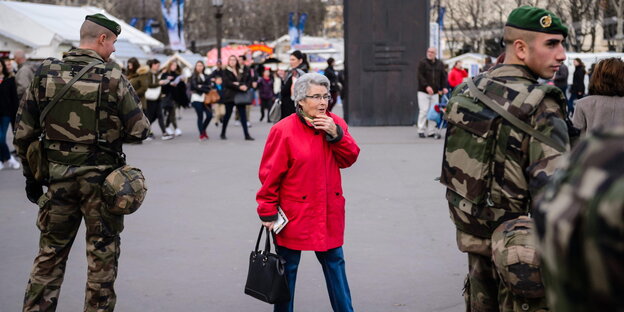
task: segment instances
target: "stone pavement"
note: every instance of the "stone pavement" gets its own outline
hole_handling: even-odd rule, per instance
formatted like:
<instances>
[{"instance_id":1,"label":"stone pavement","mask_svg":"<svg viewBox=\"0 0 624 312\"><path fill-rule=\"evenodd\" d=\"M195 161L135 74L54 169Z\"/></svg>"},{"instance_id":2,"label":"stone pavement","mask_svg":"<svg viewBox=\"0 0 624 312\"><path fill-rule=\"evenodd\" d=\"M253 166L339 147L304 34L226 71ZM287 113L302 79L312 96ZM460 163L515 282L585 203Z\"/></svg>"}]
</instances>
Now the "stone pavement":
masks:
<instances>
[{"instance_id":1,"label":"stone pavement","mask_svg":"<svg viewBox=\"0 0 624 312\"><path fill-rule=\"evenodd\" d=\"M254 106L252 113L253 126L250 130L256 141L244 142L241 128L230 123L227 142L219 140L219 130L212 124L208 127L209 142L198 142L194 110L185 110L179 123L184 135L171 141L161 141L158 129L155 141L125 147L129 162L145 172L149 190L142 208L137 213L127 217L122 237L120 265L116 288L118 296L117 311L272 311L272 307L243 294L249 252L254 246L260 224L255 211L255 193L259 186L257 170L270 124L258 122L259 110ZM349 129L361 148L359 160L354 166L342 171L347 214L344 251L355 310L376 312L395 311L463 311L462 287L466 268L466 257L457 250L454 237L454 228L449 218L443 188L434 178L439 175L443 140L419 139L414 127L357 127ZM0 311L20 311L25 286L38 245L38 232L35 225L37 208L26 200L22 172L2 170L0 178ZM321 268L312 252L304 252L299 271L295 300L296 312L331 311ZM81 311L83 302L86 268L83 225L72 249L57 311Z\"/></svg>"}]
</instances>

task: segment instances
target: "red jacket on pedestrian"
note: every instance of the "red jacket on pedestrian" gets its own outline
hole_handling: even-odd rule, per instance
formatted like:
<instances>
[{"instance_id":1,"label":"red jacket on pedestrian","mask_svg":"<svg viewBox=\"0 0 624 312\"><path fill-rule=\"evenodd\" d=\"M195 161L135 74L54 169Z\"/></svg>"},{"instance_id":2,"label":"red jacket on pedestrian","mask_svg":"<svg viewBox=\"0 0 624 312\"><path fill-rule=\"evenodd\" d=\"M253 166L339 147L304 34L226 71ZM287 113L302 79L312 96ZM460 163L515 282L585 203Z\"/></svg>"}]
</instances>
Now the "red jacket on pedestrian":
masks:
<instances>
[{"instance_id":1,"label":"red jacket on pedestrian","mask_svg":"<svg viewBox=\"0 0 624 312\"><path fill-rule=\"evenodd\" d=\"M455 67L451 70L451 71L448 76L448 80L449 84L452 88L454 88L463 82L463 79L467 77L468 75L467 71L463 69L459 69Z\"/></svg>"},{"instance_id":2,"label":"red jacket on pedestrian","mask_svg":"<svg viewBox=\"0 0 624 312\"><path fill-rule=\"evenodd\" d=\"M340 168L347 168L356 161L360 150L355 141L350 135L345 120L332 113L327 113L341 130L336 140L329 142L324 131L314 129L297 114L292 114L274 125L271 129L267 139L259 170L259 177L262 185L256 196L258 204L257 212L262 220L271 221L275 219L278 205L290 221L277 236L278 245L295 250L303 250L326 251L343 245L345 221L345 201L342 190Z\"/></svg>"}]
</instances>

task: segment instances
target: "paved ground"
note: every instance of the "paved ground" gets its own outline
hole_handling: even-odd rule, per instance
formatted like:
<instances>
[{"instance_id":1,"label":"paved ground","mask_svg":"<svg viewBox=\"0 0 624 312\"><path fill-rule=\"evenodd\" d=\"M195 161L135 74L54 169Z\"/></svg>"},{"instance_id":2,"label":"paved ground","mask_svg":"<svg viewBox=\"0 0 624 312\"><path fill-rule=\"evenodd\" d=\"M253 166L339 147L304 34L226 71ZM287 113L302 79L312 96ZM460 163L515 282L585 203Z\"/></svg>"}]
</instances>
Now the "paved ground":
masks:
<instances>
[{"instance_id":1,"label":"paved ground","mask_svg":"<svg viewBox=\"0 0 624 312\"><path fill-rule=\"evenodd\" d=\"M258 122L259 114L255 107L252 113L254 142L244 142L241 128L230 125L227 141L218 140L218 129L211 123L208 132L211 138L208 142L197 142L194 111L185 110L180 124L184 134L172 141L154 141L126 147L129 162L144 170L150 191L140 211L126 218L126 227L122 235L122 251L116 288L118 295L117 311L272 311L270 306L243 294L248 255L253 247L260 223L255 212L255 193L259 186L257 171L269 124ZM443 197L443 187L434 180L440 170L442 142L431 139L418 139L414 127L361 127L349 129L361 147L360 159L353 167L342 171L344 192L347 202L347 222L344 246L355 311L393 311L464 311L461 291L466 264L465 257L455 247L454 232ZM37 208L26 200L21 172L2 170L0 177L0 311L16 311L20 309L24 289L37 248L38 234L35 224ZM300 267L296 296L296 310L305 312L331 311L321 269L312 252L305 252ZM84 228L82 228L71 252L58 311L81 311L83 302L86 262L84 254Z\"/></svg>"}]
</instances>

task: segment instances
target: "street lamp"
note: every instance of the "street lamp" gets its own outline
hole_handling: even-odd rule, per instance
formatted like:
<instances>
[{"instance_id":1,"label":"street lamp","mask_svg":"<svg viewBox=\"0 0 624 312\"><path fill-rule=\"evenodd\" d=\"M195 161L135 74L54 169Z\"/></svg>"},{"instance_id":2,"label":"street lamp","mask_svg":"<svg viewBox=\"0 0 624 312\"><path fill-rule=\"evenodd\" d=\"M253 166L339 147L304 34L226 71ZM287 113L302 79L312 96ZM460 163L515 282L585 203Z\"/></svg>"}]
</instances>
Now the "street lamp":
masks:
<instances>
[{"instance_id":1,"label":"street lamp","mask_svg":"<svg viewBox=\"0 0 624 312\"><path fill-rule=\"evenodd\" d=\"M217 60L220 61L221 59L221 49L222 31L221 26L222 28L222 19L223 15L221 11L221 9L223 6L223 0L212 0L212 4L213 6L216 10L215 16L217 25L217 51L218 55Z\"/></svg>"}]
</instances>

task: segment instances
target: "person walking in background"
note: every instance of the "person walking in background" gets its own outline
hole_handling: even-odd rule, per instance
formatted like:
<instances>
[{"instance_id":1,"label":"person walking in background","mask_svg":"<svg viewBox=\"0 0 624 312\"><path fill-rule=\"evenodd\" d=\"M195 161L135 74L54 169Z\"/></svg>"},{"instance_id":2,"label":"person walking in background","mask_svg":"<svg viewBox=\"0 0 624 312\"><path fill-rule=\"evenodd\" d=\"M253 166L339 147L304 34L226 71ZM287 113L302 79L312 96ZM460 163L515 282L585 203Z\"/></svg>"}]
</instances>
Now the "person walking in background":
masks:
<instances>
[{"instance_id":1,"label":"person walking in background","mask_svg":"<svg viewBox=\"0 0 624 312\"><path fill-rule=\"evenodd\" d=\"M210 81L204 73L205 67L204 63L201 61L197 61L192 75L190 79L190 86L192 94L191 97L191 103L197 114L197 123L199 134L199 140L203 141L209 139L206 130L210 121L212 118L212 107L204 105L204 97L210 90Z\"/></svg>"},{"instance_id":2,"label":"person walking in background","mask_svg":"<svg viewBox=\"0 0 624 312\"><path fill-rule=\"evenodd\" d=\"M555 74L553 81L554 85L560 89L566 98L567 100L568 76L569 76L568 67L564 64L566 63L562 63L559 69Z\"/></svg>"},{"instance_id":3,"label":"person walking in background","mask_svg":"<svg viewBox=\"0 0 624 312\"><path fill-rule=\"evenodd\" d=\"M102 183L111 172L125 163L122 147L123 143L136 142L148 137L149 123L139 107L138 98L116 62L110 60L110 56L115 50L114 44L121 30L120 25L101 14L88 15L80 28L80 46L66 53L62 60L48 59L41 65L19 109L14 144L23 164L27 199L39 206L37 225L40 231L38 250L25 292L23 311L56 311L69 253L84 217L85 224L87 267L87 278L84 302L84 311L113 312L117 299L114 286L117 276L120 251L120 234L123 229L124 216L114 214L108 209L117 208L105 203ZM44 195L42 183L35 178L27 160L27 148L43 134L45 156L49 162L48 190ZM61 97L58 105L51 108L40 124L41 110L68 82L65 78L89 65L94 66L71 87L70 96ZM100 97L98 91L107 96Z\"/></svg>"},{"instance_id":4,"label":"person walking in background","mask_svg":"<svg viewBox=\"0 0 624 312\"><path fill-rule=\"evenodd\" d=\"M158 120L158 125L161 131L161 140L168 140L173 139L173 135L166 132L164 118L163 109L161 104L162 92L162 85L169 83L169 80L159 80L158 75L160 68L160 61L154 59L147 61L147 65L150 69L148 75L149 82L148 83L148 89L146 92L146 109L145 113L151 125L154 121ZM153 132L150 131L150 135L147 140L153 139Z\"/></svg>"},{"instance_id":5,"label":"person walking in background","mask_svg":"<svg viewBox=\"0 0 624 312\"><path fill-rule=\"evenodd\" d=\"M439 101L439 95L445 94L449 91L446 87L447 81L447 75L442 62L436 58L436 49L431 47L426 50L426 57L419 62L418 69L418 106L419 110L417 122L419 138L432 137L435 135L436 127L436 122L427 120L427 114L430 106Z\"/></svg>"},{"instance_id":6,"label":"person walking in background","mask_svg":"<svg viewBox=\"0 0 624 312\"><path fill-rule=\"evenodd\" d=\"M176 102L176 89L180 83L182 78L180 69L176 61L172 60L168 65L166 71L161 75L160 80L164 80L167 81L162 87L161 105L164 111L166 131L169 135L173 135L178 136L182 134L182 130L178 128L176 117L176 108L181 104Z\"/></svg>"},{"instance_id":7,"label":"person walking in background","mask_svg":"<svg viewBox=\"0 0 624 312\"><path fill-rule=\"evenodd\" d=\"M275 98L274 87L274 83L270 69L265 69L262 74L262 77L259 79L258 84L259 96L261 103L261 116L259 120L263 121L266 112L267 122L271 122L269 115L269 113Z\"/></svg>"},{"instance_id":8,"label":"person walking in background","mask_svg":"<svg viewBox=\"0 0 624 312\"><path fill-rule=\"evenodd\" d=\"M334 66L335 62L334 58L330 57L327 61L328 65L324 71L324 75L327 77L330 82L330 93L332 98L329 104L328 110L331 112L333 108L337 101L338 95L340 90L339 88L338 77L336 72L333 66Z\"/></svg>"},{"instance_id":9,"label":"person walking in background","mask_svg":"<svg viewBox=\"0 0 624 312\"><path fill-rule=\"evenodd\" d=\"M15 76L16 83L17 87L17 91L18 99L21 100L30 84L40 63L35 61L27 60L24 51L20 50L16 50L14 54L14 58L18 66L18 70Z\"/></svg>"},{"instance_id":10,"label":"person walking in background","mask_svg":"<svg viewBox=\"0 0 624 312\"><path fill-rule=\"evenodd\" d=\"M624 125L624 61L618 58L609 58L601 61L595 66L594 71L589 82L589 95L576 101L574 113L572 119L573 125L580 130L584 134L597 128L603 127L610 128L617 125Z\"/></svg>"},{"instance_id":11,"label":"person walking in background","mask_svg":"<svg viewBox=\"0 0 624 312\"><path fill-rule=\"evenodd\" d=\"M284 268L289 285L291 301L274 305L274 312L294 311L295 283L302 250L313 250L322 266L333 311L346 312L353 311L351 296L347 279L343 252L345 216L345 203L341 182L340 169L349 167L354 164L358 157L360 149L349 133L347 124L343 119L328 111L330 83L325 76L315 73L303 74L295 83L293 97L297 105L296 113L286 117L272 127L266 142L259 170L259 175L262 185L256 196L258 205L257 212L264 226L271 230L277 217L278 207L282 209L289 221L281 232L277 233L277 253L286 260Z\"/></svg>"},{"instance_id":12,"label":"person walking in background","mask_svg":"<svg viewBox=\"0 0 624 312\"><path fill-rule=\"evenodd\" d=\"M480 71L482 74L482 72L486 72L490 70L494 65L492 62L492 61L491 57L487 56L486 56L484 60L484 65Z\"/></svg>"},{"instance_id":13,"label":"person walking in background","mask_svg":"<svg viewBox=\"0 0 624 312\"><path fill-rule=\"evenodd\" d=\"M282 86L280 95L282 103L281 108L281 120L287 117L295 112L295 104L292 98L292 88L297 78L308 71L307 70L305 59L305 55L299 50L294 50L290 55L290 69L287 73Z\"/></svg>"},{"instance_id":14,"label":"person walking in background","mask_svg":"<svg viewBox=\"0 0 624 312\"><path fill-rule=\"evenodd\" d=\"M16 113L18 109L19 101L17 93L17 89L14 75L5 64L5 60L0 59L0 169L6 168L15 169L21 169L20 162L16 160L10 152L8 144L6 142L8 127L14 123Z\"/></svg>"},{"instance_id":15,"label":"person walking in background","mask_svg":"<svg viewBox=\"0 0 624 312\"><path fill-rule=\"evenodd\" d=\"M141 102L141 108L144 112L147 108L147 105L145 95L150 83L149 66L141 66L138 60L133 57L128 60L127 70L128 72L127 77L139 98Z\"/></svg>"},{"instance_id":16,"label":"person walking in background","mask_svg":"<svg viewBox=\"0 0 624 312\"><path fill-rule=\"evenodd\" d=\"M228 59L228 63L226 68L223 72L223 83L224 89L223 96L221 100L226 106L226 112L223 121L220 138L223 140L227 139L226 134L227 126L232 114L234 108L235 106L239 113L244 134L246 140L253 141L254 139L248 132L246 109L245 108L246 104L235 104L234 99L237 92L246 92L250 87L249 76L245 75L243 70L239 65L237 57L232 54Z\"/></svg>"},{"instance_id":17,"label":"person walking in background","mask_svg":"<svg viewBox=\"0 0 624 312\"><path fill-rule=\"evenodd\" d=\"M573 74L573 81L570 92L570 96L568 100L568 112L569 116L573 116L575 104L574 102L575 100L583 98L585 91L585 85L584 81L586 72L584 63L582 62L580 58L575 58L573 62L575 67L575 70Z\"/></svg>"},{"instance_id":18,"label":"person walking in background","mask_svg":"<svg viewBox=\"0 0 624 312\"><path fill-rule=\"evenodd\" d=\"M216 89L219 95L220 99L218 103L213 104L213 112L214 124L218 127L220 122L221 124L226 112L225 104L223 104L224 93L223 80L221 76L216 76L210 88Z\"/></svg>"},{"instance_id":19,"label":"person walking in background","mask_svg":"<svg viewBox=\"0 0 624 312\"><path fill-rule=\"evenodd\" d=\"M462 62L460 61L456 61L453 67L448 75L448 83L450 87L450 91L451 91L456 87L463 82L466 77L468 77L468 72L464 69L462 67Z\"/></svg>"}]
</instances>

